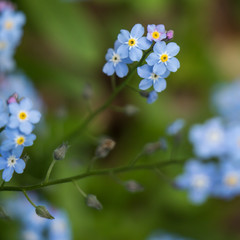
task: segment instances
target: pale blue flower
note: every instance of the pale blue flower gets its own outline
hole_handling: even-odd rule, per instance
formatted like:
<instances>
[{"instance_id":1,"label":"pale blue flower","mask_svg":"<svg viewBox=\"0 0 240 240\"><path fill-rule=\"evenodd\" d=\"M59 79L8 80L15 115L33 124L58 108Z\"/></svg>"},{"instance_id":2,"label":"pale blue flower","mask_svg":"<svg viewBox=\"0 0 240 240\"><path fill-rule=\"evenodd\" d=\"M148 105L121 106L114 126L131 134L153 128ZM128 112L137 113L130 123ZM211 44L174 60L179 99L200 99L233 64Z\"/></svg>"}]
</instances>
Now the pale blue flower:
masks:
<instances>
[{"instance_id":1,"label":"pale blue flower","mask_svg":"<svg viewBox=\"0 0 240 240\"><path fill-rule=\"evenodd\" d=\"M178 134L182 129L185 125L185 121L182 119L178 119L175 121L171 124L170 124L166 130L167 134L171 136L174 135Z\"/></svg>"},{"instance_id":2,"label":"pale blue flower","mask_svg":"<svg viewBox=\"0 0 240 240\"><path fill-rule=\"evenodd\" d=\"M226 141L226 134L225 129L220 118L213 118L202 124L193 125L193 126L190 130L189 137L190 141L193 145L195 154L199 157L202 158L220 157L225 154L226 154L226 148L227 150L225 139Z\"/></svg>"},{"instance_id":3,"label":"pale blue flower","mask_svg":"<svg viewBox=\"0 0 240 240\"><path fill-rule=\"evenodd\" d=\"M24 172L23 171L25 167L25 162L20 158L23 149L17 148L14 149L8 152L2 151L1 151L0 164L0 170L4 170L2 174L2 179L6 182L10 181L14 172L15 170L15 172L20 174Z\"/></svg>"},{"instance_id":4,"label":"pale blue flower","mask_svg":"<svg viewBox=\"0 0 240 240\"><path fill-rule=\"evenodd\" d=\"M152 43L145 37L142 37L144 33L144 27L140 24L135 24L130 33L128 30L123 30L119 31L121 32L118 36L118 40L121 44L119 48L119 53L121 53L122 58L126 58L128 57L133 61L138 61L142 58L143 52L142 54L142 50L146 50L149 49Z\"/></svg>"},{"instance_id":5,"label":"pale blue flower","mask_svg":"<svg viewBox=\"0 0 240 240\"><path fill-rule=\"evenodd\" d=\"M4 130L3 133L5 136L5 140L3 140L1 147L1 151L9 151L15 148L23 149L25 147L33 145L33 142L36 138L37 137L33 134L26 135L15 129L8 129L8 128Z\"/></svg>"},{"instance_id":6,"label":"pale blue flower","mask_svg":"<svg viewBox=\"0 0 240 240\"><path fill-rule=\"evenodd\" d=\"M156 91L152 91L150 92L149 93L147 99L147 103L150 104L154 103L158 98L158 95Z\"/></svg>"},{"instance_id":7,"label":"pale blue flower","mask_svg":"<svg viewBox=\"0 0 240 240\"><path fill-rule=\"evenodd\" d=\"M197 160L193 159L185 163L184 172L184 173L176 178L175 182L178 187L182 189L184 189L188 191L190 201L191 201L196 204L200 204L204 202L208 197L211 193L214 185L214 180L216 177L216 168L214 164L210 163L204 164Z\"/></svg>"},{"instance_id":8,"label":"pale blue flower","mask_svg":"<svg viewBox=\"0 0 240 240\"><path fill-rule=\"evenodd\" d=\"M9 116L8 112L6 110L5 105L3 101L3 100L0 99L0 128L4 127L8 122Z\"/></svg>"},{"instance_id":9,"label":"pale blue flower","mask_svg":"<svg viewBox=\"0 0 240 240\"><path fill-rule=\"evenodd\" d=\"M137 68L138 75L145 79L141 80L141 81L139 85L139 89L143 90L147 90L149 88L153 85L154 90L157 92L161 92L166 89L167 84L165 78L169 76L170 72L168 71L166 71L163 75L159 75L157 74L153 71L153 67L146 64L142 66Z\"/></svg>"},{"instance_id":10,"label":"pale blue flower","mask_svg":"<svg viewBox=\"0 0 240 240\"><path fill-rule=\"evenodd\" d=\"M147 27L148 34L147 32L147 38L148 40L157 42L162 40L166 38L166 33L165 26L162 24L157 25L153 24L149 25Z\"/></svg>"},{"instance_id":11,"label":"pale blue flower","mask_svg":"<svg viewBox=\"0 0 240 240\"><path fill-rule=\"evenodd\" d=\"M159 75L160 75L164 74L167 70L171 72L176 72L177 70L180 66L180 64L178 60L175 56L177 55L180 50L180 48L177 44L173 42L166 44L165 42L161 41L162 42L158 42L154 45L153 50L154 52L149 55L145 61L149 64L147 65L153 66L153 71Z\"/></svg>"},{"instance_id":12,"label":"pale blue flower","mask_svg":"<svg viewBox=\"0 0 240 240\"><path fill-rule=\"evenodd\" d=\"M40 112L36 110L32 110L32 103L30 99L26 98L25 98L19 103L13 103L9 104L9 108L10 116L9 120L8 127L12 129L19 128L19 130L25 134L30 134L35 126L32 124L35 124L39 122L41 117L41 113Z\"/></svg>"},{"instance_id":13,"label":"pale blue flower","mask_svg":"<svg viewBox=\"0 0 240 240\"><path fill-rule=\"evenodd\" d=\"M114 49L110 48L107 53L105 57L105 58L107 62L104 66L103 68L103 72L109 76L113 75L114 73L115 71L116 73L116 75L121 78L126 76L128 73L128 68L127 64L132 63L132 61L128 58L124 58L121 51L119 49L120 44L118 40L116 40L114 45Z\"/></svg>"}]
</instances>

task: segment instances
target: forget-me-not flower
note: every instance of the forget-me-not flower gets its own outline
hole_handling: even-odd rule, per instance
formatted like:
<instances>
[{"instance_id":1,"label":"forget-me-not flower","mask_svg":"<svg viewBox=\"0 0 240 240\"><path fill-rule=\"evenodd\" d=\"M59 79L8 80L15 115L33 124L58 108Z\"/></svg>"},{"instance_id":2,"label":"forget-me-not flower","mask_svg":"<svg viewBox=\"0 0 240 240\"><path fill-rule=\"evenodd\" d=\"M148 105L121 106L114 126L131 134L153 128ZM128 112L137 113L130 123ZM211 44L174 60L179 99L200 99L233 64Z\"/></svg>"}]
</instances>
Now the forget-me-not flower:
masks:
<instances>
[{"instance_id":1,"label":"forget-me-not flower","mask_svg":"<svg viewBox=\"0 0 240 240\"><path fill-rule=\"evenodd\" d=\"M39 122L41 117L41 113L40 112L36 110L32 110L32 103L30 99L26 98L25 98L19 103L13 103L9 104L9 111L11 115L10 116L9 120L8 127L12 129L19 128L19 130L25 134L30 134L35 126L32 124L35 124Z\"/></svg>"},{"instance_id":2,"label":"forget-me-not flower","mask_svg":"<svg viewBox=\"0 0 240 240\"><path fill-rule=\"evenodd\" d=\"M122 52L119 50L120 42L117 40L114 45L114 49L110 48L110 50L109 48L105 57L105 58L107 62L104 66L103 68L103 72L109 76L113 75L114 73L115 71L116 73L116 75L121 78L126 76L128 73L128 68L127 64L132 63L132 61L128 58L124 58Z\"/></svg>"},{"instance_id":3,"label":"forget-me-not flower","mask_svg":"<svg viewBox=\"0 0 240 240\"><path fill-rule=\"evenodd\" d=\"M153 90L154 91L149 92L147 99L147 103L150 104L154 103L158 98L158 96L157 92Z\"/></svg>"},{"instance_id":4,"label":"forget-me-not flower","mask_svg":"<svg viewBox=\"0 0 240 240\"><path fill-rule=\"evenodd\" d=\"M153 87L156 92L159 92L164 91L167 85L165 78L169 76L170 72L168 71L166 71L163 75L159 75L157 74L153 71L153 67L146 64L142 66L137 68L138 75L143 78L145 78L140 82L139 87L139 89L144 90L148 89L149 88L153 85Z\"/></svg>"},{"instance_id":5,"label":"forget-me-not flower","mask_svg":"<svg viewBox=\"0 0 240 240\"><path fill-rule=\"evenodd\" d=\"M150 42L146 37L143 37L144 31L144 27L140 24L135 24L130 33L128 30L123 30L119 31L121 32L118 36L118 40L121 44L119 48L119 54L121 51L122 58L126 58L128 57L133 61L138 61L142 58L143 52L142 54L142 50L146 50L150 48L151 44L151 40Z\"/></svg>"},{"instance_id":6,"label":"forget-me-not flower","mask_svg":"<svg viewBox=\"0 0 240 240\"><path fill-rule=\"evenodd\" d=\"M154 24L150 24L152 25L148 25L147 28L148 33L147 34L147 38L148 40L157 42L162 40L166 38L166 34L165 27L163 24L156 25Z\"/></svg>"},{"instance_id":7,"label":"forget-me-not flower","mask_svg":"<svg viewBox=\"0 0 240 240\"><path fill-rule=\"evenodd\" d=\"M166 44L165 42L161 41L162 42L158 42L154 45L153 50L154 52L152 53L147 57L146 62L151 66L153 66L153 71L159 75L160 75L164 74L167 70L171 72L176 72L177 70L180 66L180 64L178 60L175 56L177 55L180 50L180 48L177 44L173 42Z\"/></svg>"},{"instance_id":8,"label":"forget-me-not flower","mask_svg":"<svg viewBox=\"0 0 240 240\"><path fill-rule=\"evenodd\" d=\"M170 136L178 134L185 125L185 121L182 119L178 119L175 121L167 127L166 131L169 136L170 134Z\"/></svg>"},{"instance_id":9,"label":"forget-me-not flower","mask_svg":"<svg viewBox=\"0 0 240 240\"><path fill-rule=\"evenodd\" d=\"M13 150L8 152L2 151L1 152L2 157L0 157L0 170L4 169L3 173L2 174L2 179L6 182L10 181L14 172L14 171L20 174L24 172L23 171L25 167L26 164L25 163L20 157L23 149L17 148L13 149Z\"/></svg>"},{"instance_id":10,"label":"forget-me-not flower","mask_svg":"<svg viewBox=\"0 0 240 240\"><path fill-rule=\"evenodd\" d=\"M184 173L176 178L175 182L177 186L181 188L182 189L186 189L189 193L189 198L193 203L200 204L204 202L211 193L214 185L214 179L216 175L216 168L214 164L210 163L204 164L197 160L191 160L187 162L186 161Z\"/></svg>"},{"instance_id":11,"label":"forget-me-not flower","mask_svg":"<svg viewBox=\"0 0 240 240\"><path fill-rule=\"evenodd\" d=\"M4 103L2 99L0 99L0 128L4 127L8 122L9 116L5 109Z\"/></svg>"}]
</instances>

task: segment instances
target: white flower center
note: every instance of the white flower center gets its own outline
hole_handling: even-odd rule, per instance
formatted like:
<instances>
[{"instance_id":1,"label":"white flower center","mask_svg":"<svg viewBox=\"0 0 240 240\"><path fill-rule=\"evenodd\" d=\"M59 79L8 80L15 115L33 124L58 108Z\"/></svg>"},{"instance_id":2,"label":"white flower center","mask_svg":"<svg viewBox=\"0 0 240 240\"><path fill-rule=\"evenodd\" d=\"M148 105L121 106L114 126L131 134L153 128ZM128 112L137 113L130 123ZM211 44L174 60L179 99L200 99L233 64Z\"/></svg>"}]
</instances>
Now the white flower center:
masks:
<instances>
[{"instance_id":1,"label":"white flower center","mask_svg":"<svg viewBox=\"0 0 240 240\"><path fill-rule=\"evenodd\" d=\"M208 186L209 182L209 178L205 175L201 174L197 175L195 175L192 180L192 186L198 189L202 189Z\"/></svg>"},{"instance_id":2,"label":"white flower center","mask_svg":"<svg viewBox=\"0 0 240 240\"><path fill-rule=\"evenodd\" d=\"M12 155L8 157L7 160L8 167L14 167L18 159L18 158L15 157L17 156Z\"/></svg>"},{"instance_id":3,"label":"white flower center","mask_svg":"<svg viewBox=\"0 0 240 240\"><path fill-rule=\"evenodd\" d=\"M152 73L150 77L153 81L155 81L159 79L159 75L158 75L154 73Z\"/></svg>"},{"instance_id":4,"label":"white flower center","mask_svg":"<svg viewBox=\"0 0 240 240\"><path fill-rule=\"evenodd\" d=\"M208 140L214 143L217 143L221 141L223 137L223 136L222 132L216 129L212 130L207 133L207 136Z\"/></svg>"},{"instance_id":5,"label":"white flower center","mask_svg":"<svg viewBox=\"0 0 240 240\"><path fill-rule=\"evenodd\" d=\"M121 60L120 55L115 53L114 53L111 60L114 64L114 65L118 64Z\"/></svg>"}]
</instances>

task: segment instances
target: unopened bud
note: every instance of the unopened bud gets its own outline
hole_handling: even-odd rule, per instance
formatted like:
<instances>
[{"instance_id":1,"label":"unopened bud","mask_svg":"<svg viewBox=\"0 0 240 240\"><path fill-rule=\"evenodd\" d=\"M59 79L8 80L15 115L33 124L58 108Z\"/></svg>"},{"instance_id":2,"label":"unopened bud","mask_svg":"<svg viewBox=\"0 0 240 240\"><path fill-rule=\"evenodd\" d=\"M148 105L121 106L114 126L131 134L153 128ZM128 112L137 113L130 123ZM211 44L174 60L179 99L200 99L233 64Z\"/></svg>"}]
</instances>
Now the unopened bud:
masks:
<instances>
[{"instance_id":1,"label":"unopened bud","mask_svg":"<svg viewBox=\"0 0 240 240\"><path fill-rule=\"evenodd\" d=\"M149 143L144 146L144 150L143 151L144 153L149 155L157 151L158 150L166 150L167 146L167 143L165 139L161 138L158 142L150 143Z\"/></svg>"},{"instance_id":2,"label":"unopened bud","mask_svg":"<svg viewBox=\"0 0 240 240\"><path fill-rule=\"evenodd\" d=\"M105 158L109 153L114 148L116 144L112 139L103 139L100 143L96 150L95 155L98 158Z\"/></svg>"},{"instance_id":3,"label":"unopened bud","mask_svg":"<svg viewBox=\"0 0 240 240\"><path fill-rule=\"evenodd\" d=\"M126 105L124 109L125 114L129 116L132 116L136 114L139 110L138 108L133 105L129 105L131 104L127 105Z\"/></svg>"},{"instance_id":4,"label":"unopened bud","mask_svg":"<svg viewBox=\"0 0 240 240\"><path fill-rule=\"evenodd\" d=\"M19 94L15 93L13 94L8 98L7 103L8 104L14 103L18 102L18 95Z\"/></svg>"},{"instance_id":5,"label":"unopened bud","mask_svg":"<svg viewBox=\"0 0 240 240\"><path fill-rule=\"evenodd\" d=\"M127 191L134 193L137 192L142 192L144 189L144 187L140 184L134 180L128 180L130 181L126 181L124 184L125 187Z\"/></svg>"},{"instance_id":6,"label":"unopened bud","mask_svg":"<svg viewBox=\"0 0 240 240\"><path fill-rule=\"evenodd\" d=\"M96 196L92 194L88 194L86 198L86 205L89 207L94 208L98 210L102 210L102 208L103 208L101 203L99 201Z\"/></svg>"},{"instance_id":7,"label":"unopened bud","mask_svg":"<svg viewBox=\"0 0 240 240\"><path fill-rule=\"evenodd\" d=\"M148 98L149 96L149 92L147 91L141 91L139 92L142 97Z\"/></svg>"},{"instance_id":8,"label":"unopened bud","mask_svg":"<svg viewBox=\"0 0 240 240\"><path fill-rule=\"evenodd\" d=\"M83 88L82 95L82 97L86 100L87 100L91 99L93 95L93 91L92 86L88 83L86 83Z\"/></svg>"},{"instance_id":9,"label":"unopened bud","mask_svg":"<svg viewBox=\"0 0 240 240\"><path fill-rule=\"evenodd\" d=\"M43 218L50 219L51 219L51 220L55 218L50 214L45 206L37 206L35 210L36 214L39 216Z\"/></svg>"},{"instance_id":10,"label":"unopened bud","mask_svg":"<svg viewBox=\"0 0 240 240\"><path fill-rule=\"evenodd\" d=\"M22 161L23 159L26 164L28 162L30 158L29 155L25 154L22 158Z\"/></svg>"},{"instance_id":11,"label":"unopened bud","mask_svg":"<svg viewBox=\"0 0 240 240\"><path fill-rule=\"evenodd\" d=\"M54 159L57 160L61 160L65 158L66 153L69 146L67 143L64 143L62 144L57 148L54 150L53 155Z\"/></svg>"},{"instance_id":12,"label":"unopened bud","mask_svg":"<svg viewBox=\"0 0 240 240\"><path fill-rule=\"evenodd\" d=\"M167 40L171 40L174 36L174 31L173 30L169 30L168 32L167 30L166 37L167 35Z\"/></svg>"}]
</instances>

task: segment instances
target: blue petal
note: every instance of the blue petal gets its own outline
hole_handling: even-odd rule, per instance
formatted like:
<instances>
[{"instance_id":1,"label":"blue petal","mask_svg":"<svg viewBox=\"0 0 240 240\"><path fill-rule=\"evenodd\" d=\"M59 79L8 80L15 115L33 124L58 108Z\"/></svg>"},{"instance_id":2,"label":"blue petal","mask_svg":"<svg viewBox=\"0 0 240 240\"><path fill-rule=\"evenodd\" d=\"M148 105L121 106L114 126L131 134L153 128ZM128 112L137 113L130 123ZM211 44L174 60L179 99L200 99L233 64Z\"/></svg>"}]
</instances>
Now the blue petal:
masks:
<instances>
[{"instance_id":1,"label":"blue petal","mask_svg":"<svg viewBox=\"0 0 240 240\"><path fill-rule=\"evenodd\" d=\"M32 108L32 101L28 98L24 98L20 103L20 109L29 110Z\"/></svg>"},{"instance_id":2,"label":"blue petal","mask_svg":"<svg viewBox=\"0 0 240 240\"><path fill-rule=\"evenodd\" d=\"M17 103L13 103L9 104L9 112L12 114L16 114L20 111L19 104Z\"/></svg>"},{"instance_id":3,"label":"blue petal","mask_svg":"<svg viewBox=\"0 0 240 240\"><path fill-rule=\"evenodd\" d=\"M7 165L7 163L6 159L5 159L2 157L0 157L0 170L5 169Z\"/></svg>"},{"instance_id":4,"label":"blue petal","mask_svg":"<svg viewBox=\"0 0 240 240\"><path fill-rule=\"evenodd\" d=\"M131 37L135 38L139 39L138 38L142 37L142 36L144 33L144 27L140 24L135 24L132 29L131 32Z\"/></svg>"},{"instance_id":5,"label":"blue petal","mask_svg":"<svg viewBox=\"0 0 240 240\"><path fill-rule=\"evenodd\" d=\"M114 44L114 50L117 51L117 50L121 44L117 39Z\"/></svg>"},{"instance_id":6,"label":"blue petal","mask_svg":"<svg viewBox=\"0 0 240 240\"><path fill-rule=\"evenodd\" d=\"M26 165L24 161L22 159L18 159L15 166L15 171L20 174L24 172L23 171Z\"/></svg>"},{"instance_id":7,"label":"blue petal","mask_svg":"<svg viewBox=\"0 0 240 240\"><path fill-rule=\"evenodd\" d=\"M153 66L155 64L159 61L159 57L156 53L152 53L147 57L146 62L151 66Z\"/></svg>"},{"instance_id":8,"label":"blue petal","mask_svg":"<svg viewBox=\"0 0 240 240\"><path fill-rule=\"evenodd\" d=\"M13 128L17 128L19 125L19 121L16 116L17 115L14 115L10 116L9 120L8 127Z\"/></svg>"},{"instance_id":9,"label":"blue petal","mask_svg":"<svg viewBox=\"0 0 240 240\"><path fill-rule=\"evenodd\" d=\"M106 61L109 61L112 57L114 53L114 50L111 48L109 48L105 56Z\"/></svg>"},{"instance_id":10,"label":"blue petal","mask_svg":"<svg viewBox=\"0 0 240 240\"><path fill-rule=\"evenodd\" d=\"M143 78L148 78L150 77L152 73L153 67L150 66L146 64L142 66L137 68L137 72L140 77Z\"/></svg>"},{"instance_id":11,"label":"blue petal","mask_svg":"<svg viewBox=\"0 0 240 240\"><path fill-rule=\"evenodd\" d=\"M154 85L154 90L157 92L161 92L166 89L167 84L165 79L160 79L162 78L159 79L155 81L154 80L153 87Z\"/></svg>"},{"instance_id":12,"label":"blue petal","mask_svg":"<svg viewBox=\"0 0 240 240\"><path fill-rule=\"evenodd\" d=\"M158 42L154 45L153 50L153 51L159 54L161 54L165 52L166 50L166 43L162 41L160 42Z\"/></svg>"},{"instance_id":13,"label":"blue petal","mask_svg":"<svg viewBox=\"0 0 240 240\"><path fill-rule=\"evenodd\" d=\"M149 94L149 96L147 100L147 103L150 104L151 104L157 100L158 96L157 92L155 91L151 91Z\"/></svg>"},{"instance_id":14,"label":"blue petal","mask_svg":"<svg viewBox=\"0 0 240 240\"><path fill-rule=\"evenodd\" d=\"M164 72L161 76L161 78L166 78L170 75L170 71L166 70L165 73Z\"/></svg>"},{"instance_id":15,"label":"blue petal","mask_svg":"<svg viewBox=\"0 0 240 240\"><path fill-rule=\"evenodd\" d=\"M103 70L103 72L109 76L113 75L114 71L115 71L114 66L112 62L108 62L104 65Z\"/></svg>"},{"instance_id":16,"label":"blue petal","mask_svg":"<svg viewBox=\"0 0 240 240\"><path fill-rule=\"evenodd\" d=\"M15 148L12 150L12 154L18 158L22 155L23 149L24 148Z\"/></svg>"},{"instance_id":17,"label":"blue petal","mask_svg":"<svg viewBox=\"0 0 240 240\"><path fill-rule=\"evenodd\" d=\"M129 54L129 58L133 61L138 61L142 58L143 52L142 54L142 50L138 49L140 48L134 47L132 49L131 47Z\"/></svg>"},{"instance_id":18,"label":"blue petal","mask_svg":"<svg viewBox=\"0 0 240 240\"><path fill-rule=\"evenodd\" d=\"M120 46L119 47L117 51L118 54L120 55L121 59L126 58L129 56L129 49L128 45L124 44Z\"/></svg>"},{"instance_id":19,"label":"blue petal","mask_svg":"<svg viewBox=\"0 0 240 240\"><path fill-rule=\"evenodd\" d=\"M167 61L167 69L172 72L176 72L177 70L180 66L180 64L177 58L173 57L171 58Z\"/></svg>"},{"instance_id":20,"label":"blue petal","mask_svg":"<svg viewBox=\"0 0 240 240\"><path fill-rule=\"evenodd\" d=\"M2 174L2 179L6 182L10 181L10 180L12 177L14 170L12 167L9 167L5 168Z\"/></svg>"},{"instance_id":21,"label":"blue petal","mask_svg":"<svg viewBox=\"0 0 240 240\"><path fill-rule=\"evenodd\" d=\"M156 25L154 24L149 25L147 27L147 31L150 32L154 32L156 28Z\"/></svg>"},{"instance_id":22,"label":"blue petal","mask_svg":"<svg viewBox=\"0 0 240 240\"><path fill-rule=\"evenodd\" d=\"M180 48L176 43L172 42L170 43L168 43L166 47L166 51L168 54L168 55L172 57L177 55L179 53L180 49Z\"/></svg>"},{"instance_id":23,"label":"blue petal","mask_svg":"<svg viewBox=\"0 0 240 240\"><path fill-rule=\"evenodd\" d=\"M3 112L3 113L0 114L0 128L4 127L7 123L9 118L8 114Z\"/></svg>"},{"instance_id":24,"label":"blue petal","mask_svg":"<svg viewBox=\"0 0 240 240\"><path fill-rule=\"evenodd\" d=\"M162 24L160 24L156 26L157 31L161 33L165 33L165 26Z\"/></svg>"},{"instance_id":25,"label":"blue petal","mask_svg":"<svg viewBox=\"0 0 240 240\"><path fill-rule=\"evenodd\" d=\"M0 112L4 111L4 102L1 98L0 101Z\"/></svg>"},{"instance_id":26,"label":"blue petal","mask_svg":"<svg viewBox=\"0 0 240 240\"><path fill-rule=\"evenodd\" d=\"M161 62L156 64L155 64L153 68L153 72L156 73L156 74L161 76L162 75L166 72L167 69L165 64Z\"/></svg>"},{"instance_id":27,"label":"blue petal","mask_svg":"<svg viewBox=\"0 0 240 240\"><path fill-rule=\"evenodd\" d=\"M1 147L1 151L7 151L11 150L14 146L15 145L13 140L5 140L4 142L3 140Z\"/></svg>"},{"instance_id":28,"label":"blue petal","mask_svg":"<svg viewBox=\"0 0 240 240\"><path fill-rule=\"evenodd\" d=\"M137 42L139 48L143 50L145 50L149 49L152 43L152 42L147 39L146 37L141 37L143 38L140 38Z\"/></svg>"},{"instance_id":29,"label":"blue petal","mask_svg":"<svg viewBox=\"0 0 240 240\"><path fill-rule=\"evenodd\" d=\"M150 79L143 79L140 83L139 85L139 89L144 90L145 90L151 87L152 86L152 82L154 82Z\"/></svg>"},{"instance_id":30,"label":"blue petal","mask_svg":"<svg viewBox=\"0 0 240 240\"><path fill-rule=\"evenodd\" d=\"M126 76L128 73L128 68L126 64L125 63L121 63L121 62L117 64L116 67L116 75L121 78Z\"/></svg>"},{"instance_id":31,"label":"blue petal","mask_svg":"<svg viewBox=\"0 0 240 240\"><path fill-rule=\"evenodd\" d=\"M31 110L29 113L29 119L28 119L31 123L35 124L39 122L41 117L41 113L39 111L35 110Z\"/></svg>"},{"instance_id":32,"label":"blue petal","mask_svg":"<svg viewBox=\"0 0 240 240\"><path fill-rule=\"evenodd\" d=\"M29 134L31 135L27 135L25 141L24 146L29 146L33 145L33 141L36 139L36 135L34 134Z\"/></svg>"},{"instance_id":33,"label":"blue petal","mask_svg":"<svg viewBox=\"0 0 240 240\"><path fill-rule=\"evenodd\" d=\"M129 38L130 38L130 34L129 31L125 30L121 30L120 33L119 35L118 33L118 39L120 43L124 43L128 42Z\"/></svg>"},{"instance_id":34,"label":"blue petal","mask_svg":"<svg viewBox=\"0 0 240 240\"><path fill-rule=\"evenodd\" d=\"M31 133L33 130L33 124L27 121L20 123L19 128L21 132L27 135Z\"/></svg>"}]
</instances>

